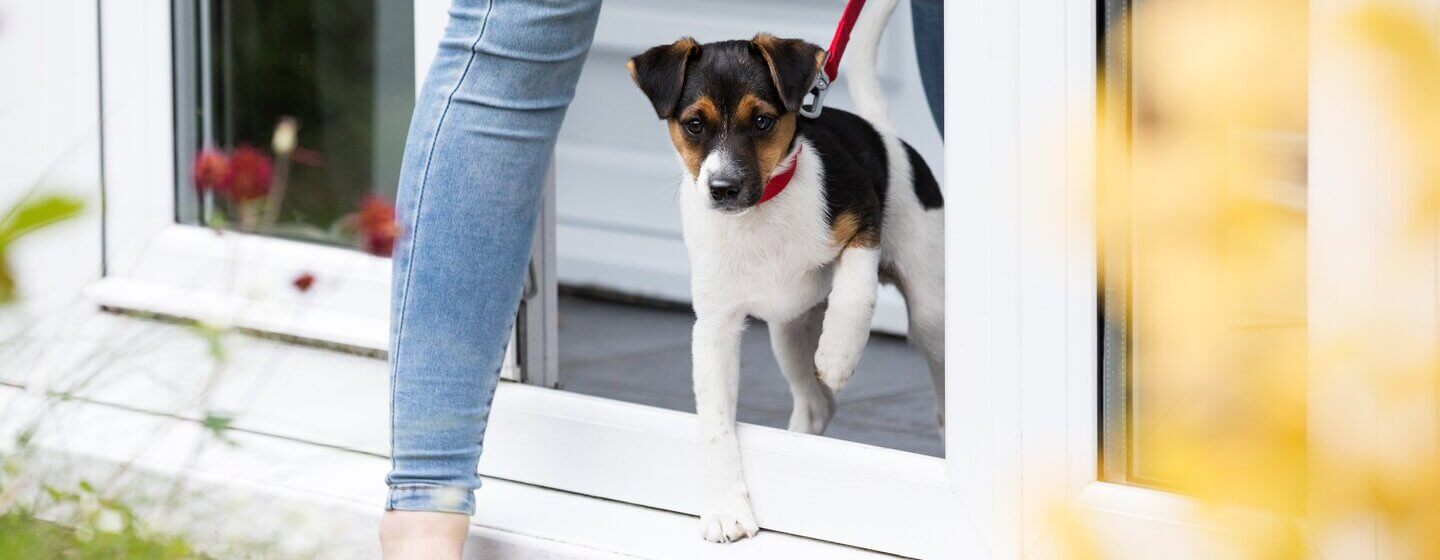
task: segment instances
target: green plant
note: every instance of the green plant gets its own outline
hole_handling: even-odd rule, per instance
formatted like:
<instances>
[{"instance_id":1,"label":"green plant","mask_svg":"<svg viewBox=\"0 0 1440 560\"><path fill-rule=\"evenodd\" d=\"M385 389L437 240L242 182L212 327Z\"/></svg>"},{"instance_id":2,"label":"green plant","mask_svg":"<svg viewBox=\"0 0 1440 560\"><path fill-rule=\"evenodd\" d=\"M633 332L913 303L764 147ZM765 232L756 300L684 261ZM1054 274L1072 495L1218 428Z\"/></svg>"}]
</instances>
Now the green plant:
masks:
<instances>
[{"instance_id":1,"label":"green plant","mask_svg":"<svg viewBox=\"0 0 1440 560\"><path fill-rule=\"evenodd\" d=\"M131 508L121 501L105 497L90 483L82 480L74 490L45 487L47 505L69 509L71 513L64 523L48 520L37 512L26 508L15 508L0 515L0 559L61 558L81 560L139 559L154 560L176 560L202 557L185 538L147 529Z\"/></svg>"},{"instance_id":2,"label":"green plant","mask_svg":"<svg viewBox=\"0 0 1440 560\"><path fill-rule=\"evenodd\" d=\"M14 276L7 259L8 249L21 238L45 227L71 219L79 215L84 209L83 202L74 198L56 195L26 197L6 212L0 222L0 306L12 302L17 296Z\"/></svg>"},{"instance_id":3,"label":"green plant","mask_svg":"<svg viewBox=\"0 0 1440 560\"><path fill-rule=\"evenodd\" d=\"M46 484L45 468L34 464L34 437L47 428L47 421L58 405L78 398L79 392L92 383L114 355L106 349L77 362L78 370L45 391L46 405L28 416L23 412L7 411L6 421L19 423L14 441L0 446L4 454L0 456L0 560L21 559L123 559L164 560L203 558L183 535L154 530L115 492L109 492L84 479L72 485ZM57 195L30 195L19 201L0 217L0 306L15 302L21 294L7 256L9 250L25 237L41 229L76 218L86 207L80 199ZM7 351L1 360L14 372L35 364L21 346L25 329L0 339L0 348ZM228 417L210 413L204 425L219 441L227 441ZM202 334L217 365L224 362L220 331L209 329ZM40 492L26 492L39 486Z\"/></svg>"}]
</instances>

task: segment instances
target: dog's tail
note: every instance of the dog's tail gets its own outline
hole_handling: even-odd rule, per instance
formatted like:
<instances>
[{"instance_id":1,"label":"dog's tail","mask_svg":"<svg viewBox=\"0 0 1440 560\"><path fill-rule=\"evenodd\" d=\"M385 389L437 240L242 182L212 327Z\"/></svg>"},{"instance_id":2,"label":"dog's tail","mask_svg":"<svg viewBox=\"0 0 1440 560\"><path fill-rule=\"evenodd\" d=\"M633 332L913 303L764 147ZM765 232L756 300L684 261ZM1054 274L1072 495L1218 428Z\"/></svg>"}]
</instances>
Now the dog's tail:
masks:
<instances>
[{"instance_id":1,"label":"dog's tail","mask_svg":"<svg viewBox=\"0 0 1440 560\"><path fill-rule=\"evenodd\" d=\"M898 0L870 0L862 11L852 32L849 48L848 66L845 70L847 85L857 113L875 126L890 130L894 128L888 116L887 106L880 88L876 71L879 43Z\"/></svg>"}]
</instances>

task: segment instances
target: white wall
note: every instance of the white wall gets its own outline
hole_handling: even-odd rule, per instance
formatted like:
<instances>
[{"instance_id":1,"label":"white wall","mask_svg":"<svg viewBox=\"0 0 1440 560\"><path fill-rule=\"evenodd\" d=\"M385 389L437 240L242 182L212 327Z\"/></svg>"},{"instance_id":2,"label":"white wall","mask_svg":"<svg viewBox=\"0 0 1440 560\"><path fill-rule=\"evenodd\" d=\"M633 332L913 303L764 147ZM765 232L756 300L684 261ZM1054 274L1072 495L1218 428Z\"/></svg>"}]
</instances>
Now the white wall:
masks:
<instances>
[{"instance_id":1,"label":"white wall","mask_svg":"<svg viewBox=\"0 0 1440 560\"><path fill-rule=\"evenodd\" d=\"M804 39L827 47L844 2L832 0L702 2L698 0L607 0L603 7L595 40L561 136L557 154L559 279L563 283L593 285L670 300L689 301L688 263L681 241L679 216L675 201L680 169L664 128L623 67L626 60L644 49L689 35L702 42L750 37L760 31ZM880 76L899 132L923 154L939 178L943 176L941 141L925 102L914 54L908 1L899 3L881 48ZM903 315L896 315L894 293L876 314L903 331ZM844 108L852 106L843 83L827 100L829 105ZM846 71L842 64L840 82L844 82Z\"/></svg>"},{"instance_id":2,"label":"white wall","mask_svg":"<svg viewBox=\"0 0 1440 560\"><path fill-rule=\"evenodd\" d=\"M101 270L99 104L96 2L84 0L0 0L0 209L6 209L33 189L81 196L88 202L84 219L49 229L15 246L9 258L16 273L28 313L35 314L74 301L83 285L99 277Z\"/></svg>"}]
</instances>

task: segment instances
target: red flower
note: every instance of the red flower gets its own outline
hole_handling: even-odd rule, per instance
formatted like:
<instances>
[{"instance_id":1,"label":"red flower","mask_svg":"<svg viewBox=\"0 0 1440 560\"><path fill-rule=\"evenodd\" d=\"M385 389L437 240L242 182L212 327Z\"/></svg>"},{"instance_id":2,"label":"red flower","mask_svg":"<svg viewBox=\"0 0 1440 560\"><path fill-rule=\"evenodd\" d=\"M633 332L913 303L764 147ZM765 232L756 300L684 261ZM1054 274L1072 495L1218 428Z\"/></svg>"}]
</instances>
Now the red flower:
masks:
<instances>
[{"instance_id":1,"label":"red flower","mask_svg":"<svg viewBox=\"0 0 1440 560\"><path fill-rule=\"evenodd\" d=\"M379 256L388 256L392 254L395 242L399 234L399 228L396 222L396 212L393 205L373 195L369 195L362 199L357 221L357 228L363 239L366 251Z\"/></svg>"},{"instance_id":2,"label":"red flower","mask_svg":"<svg viewBox=\"0 0 1440 560\"><path fill-rule=\"evenodd\" d=\"M271 188L272 174L271 160L259 150L249 147L240 147L233 151L230 160L230 188L220 191L234 202L245 202L265 197Z\"/></svg>"},{"instance_id":3,"label":"red flower","mask_svg":"<svg viewBox=\"0 0 1440 560\"><path fill-rule=\"evenodd\" d=\"M311 272L304 272L295 278L292 283L297 290L302 293L308 292L315 282L316 278Z\"/></svg>"},{"instance_id":4,"label":"red flower","mask_svg":"<svg viewBox=\"0 0 1440 560\"><path fill-rule=\"evenodd\" d=\"M230 188L231 175L229 158L221 151L214 149L206 149L197 154L193 167L193 176L196 189L202 192L207 191L226 191Z\"/></svg>"}]
</instances>

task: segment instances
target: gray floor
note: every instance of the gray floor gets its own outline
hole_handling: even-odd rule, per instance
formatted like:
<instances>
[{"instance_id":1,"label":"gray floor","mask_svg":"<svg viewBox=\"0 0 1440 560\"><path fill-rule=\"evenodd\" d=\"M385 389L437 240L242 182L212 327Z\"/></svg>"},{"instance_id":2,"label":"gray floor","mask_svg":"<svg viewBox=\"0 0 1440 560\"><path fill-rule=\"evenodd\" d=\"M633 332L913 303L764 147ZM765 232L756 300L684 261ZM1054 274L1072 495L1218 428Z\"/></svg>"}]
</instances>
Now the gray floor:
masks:
<instances>
[{"instance_id":1,"label":"gray floor","mask_svg":"<svg viewBox=\"0 0 1440 560\"><path fill-rule=\"evenodd\" d=\"M564 295L559 306L559 369L563 390L684 411L695 411L690 374L690 341L693 316L686 310L668 310ZM899 338L873 335L856 374L840 393L838 413L825 434L831 437L935 456L944 455L936 424L934 393L923 356ZM772 354L764 322L754 321L744 336L738 418L743 422L785 428L792 404L788 389Z\"/></svg>"}]
</instances>

